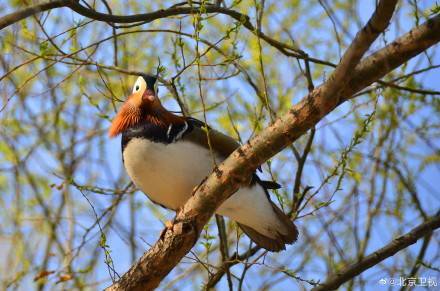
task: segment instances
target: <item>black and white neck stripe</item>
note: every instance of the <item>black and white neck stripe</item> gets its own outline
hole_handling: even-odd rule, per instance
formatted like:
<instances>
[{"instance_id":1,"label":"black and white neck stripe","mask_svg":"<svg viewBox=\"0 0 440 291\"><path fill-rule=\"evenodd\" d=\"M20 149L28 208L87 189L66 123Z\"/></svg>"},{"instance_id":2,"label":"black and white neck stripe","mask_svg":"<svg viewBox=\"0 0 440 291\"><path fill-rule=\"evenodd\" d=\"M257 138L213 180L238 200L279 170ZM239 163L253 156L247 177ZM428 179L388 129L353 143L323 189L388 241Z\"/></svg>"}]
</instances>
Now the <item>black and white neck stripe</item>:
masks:
<instances>
[{"instance_id":1,"label":"black and white neck stripe","mask_svg":"<svg viewBox=\"0 0 440 291\"><path fill-rule=\"evenodd\" d=\"M152 123L145 123L139 124L128 129L123 132L121 142L122 148L122 152L126 146L131 139L136 138L143 138L153 142L168 144L175 142L182 138L186 134L192 131L194 124L191 122L184 121L186 122L179 124L171 124L167 127L162 126Z\"/></svg>"}]
</instances>

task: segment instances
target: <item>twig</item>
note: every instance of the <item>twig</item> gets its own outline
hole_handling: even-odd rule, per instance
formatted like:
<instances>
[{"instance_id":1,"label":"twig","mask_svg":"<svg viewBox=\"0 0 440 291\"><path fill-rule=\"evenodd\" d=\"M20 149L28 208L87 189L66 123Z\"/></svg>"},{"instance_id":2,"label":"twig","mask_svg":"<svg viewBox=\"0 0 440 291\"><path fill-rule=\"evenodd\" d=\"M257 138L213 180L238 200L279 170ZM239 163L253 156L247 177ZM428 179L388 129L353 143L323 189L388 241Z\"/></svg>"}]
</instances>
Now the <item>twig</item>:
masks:
<instances>
[{"instance_id":1,"label":"twig","mask_svg":"<svg viewBox=\"0 0 440 291\"><path fill-rule=\"evenodd\" d=\"M392 256L398 252L417 242L417 240L423 237L427 234L440 227L440 216L435 216L404 235L398 237L384 247L378 250L366 257L362 260L329 277L324 283L319 284L319 286L312 289L314 291L335 290L344 283L387 258Z\"/></svg>"}]
</instances>

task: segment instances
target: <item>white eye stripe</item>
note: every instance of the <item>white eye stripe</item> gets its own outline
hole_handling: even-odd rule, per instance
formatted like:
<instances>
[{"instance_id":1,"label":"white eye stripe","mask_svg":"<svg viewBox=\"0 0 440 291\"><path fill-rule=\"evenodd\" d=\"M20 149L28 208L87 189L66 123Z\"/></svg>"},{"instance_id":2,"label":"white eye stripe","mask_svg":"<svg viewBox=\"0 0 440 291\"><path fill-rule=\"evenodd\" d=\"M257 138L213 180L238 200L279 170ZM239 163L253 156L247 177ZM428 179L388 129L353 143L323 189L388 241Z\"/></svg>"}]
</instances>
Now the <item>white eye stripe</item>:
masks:
<instances>
[{"instance_id":1,"label":"white eye stripe","mask_svg":"<svg viewBox=\"0 0 440 291\"><path fill-rule=\"evenodd\" d=\"M146 85L145 81L142 77L138 77L138 78L135 83L133 87L132 93L135 93L143 91L146 89Z\"/></svg>"}]
</instances>

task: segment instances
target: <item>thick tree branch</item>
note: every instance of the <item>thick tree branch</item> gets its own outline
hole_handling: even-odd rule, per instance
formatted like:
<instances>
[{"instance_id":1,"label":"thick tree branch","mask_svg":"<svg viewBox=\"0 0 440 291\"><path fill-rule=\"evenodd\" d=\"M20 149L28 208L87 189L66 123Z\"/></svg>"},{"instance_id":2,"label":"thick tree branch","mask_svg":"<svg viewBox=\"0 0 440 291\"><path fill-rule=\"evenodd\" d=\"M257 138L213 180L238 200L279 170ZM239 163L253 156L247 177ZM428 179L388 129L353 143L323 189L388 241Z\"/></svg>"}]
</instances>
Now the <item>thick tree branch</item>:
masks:
<instances>
[{"instance_id":1,"label":"thick tree branch","mask_svg":"<svg viewBox=\"0 0 440 291\"><path fill-rule=\"evenodd\" d=\"M71 0L57 0L51 2L35 5L24 9L19 11L14 12L0 18L0 30L27 17L55 8L66 6Z\"/></svg>"},{"instance_id":2,"label":"thick tree branch","mask_svg":"<svg viewBox=\"0 0 440 291\"><path fill-rule=\"evenodd\" d=\"M175 223L172 229L167 230L163 238L158 240L155 245L142 256L118 282L111 286L107 290L149 290L158 286L160 282L192 247L196 242L200 232L213 214L216 208L242 185L248 182L248 176L261 164L293 142L344 101L350 99L354 94L382 77L398 66L440 41L440 14L423 24L358 64L354 70L347 73L346 78L351 78L346 87L328 96L328 83L325 83L311 92L298 104L293 107L282 117L278 119L270 126L237 150L219 166L214 171L196 191L176 216Z\"/></svg>"},{"instance_id":3,"label":"thick tree branch","mask_svg":"<svg viewBox=\"0 0 440 291\"><path fill-rule=\"evenodd\" d=\"M440 14L437 14L436 16L428 20L423 24L413 29L401 37L397 39L390 44L369 56L359 63L351 74L352 77L349 82L347 87L340 94L349 98L366 87L384 76L405 62L437 43L440 39ZM341 102L346 101L342 98Z\"/></svg>"},{"instance_id":4,"label":"thick tree branch","mask_svg":"<svg viewBox=\"0 0 440 291\"><path fill-rule=\"evenodd\" d=\"M398 252L415 243L420 239L434 230L440 228L440 216L436 216L425 222L404 235L396 238L389 244L366 257L362 260L348 267L327 279L325 282L312 289L313 291L336 290L341 285L366 270L379 263L387 258L392 256Z\"/></svg>"},{"instance_id":5,"label":"thick tree branch","mask_svg":"<svg viewBox=\"0 0 440 291\"><path fill-rule=\"evenodd\" d=\"M378 3L375 11L370 19L367 23L357 34L355 38L344 54L340 62L329 78L325 87L329 91L325 93L327 96L331 96L341 88L344 87L349 80L348 73L354 69L373 42L388 26L398 0L383 0Z\"/></svg>"}]
</instances>

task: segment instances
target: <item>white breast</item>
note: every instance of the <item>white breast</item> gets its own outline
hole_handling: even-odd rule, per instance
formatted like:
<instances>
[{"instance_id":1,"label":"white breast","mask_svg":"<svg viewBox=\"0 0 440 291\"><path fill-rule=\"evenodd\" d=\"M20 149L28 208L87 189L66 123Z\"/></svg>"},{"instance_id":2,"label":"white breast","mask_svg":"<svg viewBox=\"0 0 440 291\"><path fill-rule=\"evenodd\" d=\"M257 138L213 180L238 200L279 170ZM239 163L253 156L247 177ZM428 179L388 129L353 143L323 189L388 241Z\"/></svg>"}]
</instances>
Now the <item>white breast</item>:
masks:
<instances>
[{"instance_id":1,"label":"white breast","mask_svg":"<svg viewBox=\"0 0 440 291\"><path fill-rule=\"evenodd\" d=\"M189 199L193 190L213 170L213 162L211 153L208 149L187 141L180 141L176 143L166 144L152 142L146 139L134 138L128 144L124 150L124 165L129 175L136 186L149 196L151 200L173 210L177 210ZM273 236L273 229L279 229L283 227L277 218L270 204L262 187L258 185L242 188L222 204L216 212L251 227L269 236ZM220 163L223 159L216 155L216 162Z\"/></svg>"},{"instance_id":2,"label":"white breast","mask_svg":"<svg viewBox=\"0 0 440 291\"><path fill-rule=\"evenodd\" d=\"M155 202L175 210L184 204L191 194L193 189L210 173L213 167L211 154L208 150L196 144L186 141L181 141L177 143L165 144L152 142L146 139L136 138L129 142L124 151L124 165L134 184L150 197Z\"/></svg>"}]
</instances>

